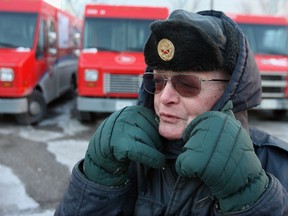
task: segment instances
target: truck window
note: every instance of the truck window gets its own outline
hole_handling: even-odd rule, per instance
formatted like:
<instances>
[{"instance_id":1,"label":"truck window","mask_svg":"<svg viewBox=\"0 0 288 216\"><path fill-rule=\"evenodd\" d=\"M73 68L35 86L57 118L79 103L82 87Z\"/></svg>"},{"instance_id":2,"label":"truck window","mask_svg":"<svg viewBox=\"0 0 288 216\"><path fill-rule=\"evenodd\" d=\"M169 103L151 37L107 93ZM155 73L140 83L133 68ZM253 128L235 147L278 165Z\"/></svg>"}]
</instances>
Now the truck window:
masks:
<instances>
[{"instance_id":1,"label":"truck window","mask_svg":"<svg viewBox=\"0 0 288 216\"><path fill-rule=\"evenodd\" d=\"M56 27L55 27L56 25L54 20L51 19L45 22L47 23L48 34L50 33L54 33L55 34L55 38L54 38L50 40L49 37L48 35L48 46L50 48L55 48L55 50L57 46L56 44L57 38Z\"/></svg>"},{"instance_id":2,"label":"truck window","mask_svg":"<svg viewBox=\"0 0 288 216\"><path fill-rule=\"evenodd\" d=\"M42 58L44 55L45 51L47 48L46 42L47 40L46 41L45 26L45 21L43 20L41 20L39 31L37 44L36 55L37 59Z\"/></svg>"},{"instance_id":3,"label":"truck window","mask_svg":"<svg viewBox=\"0 0 288 216\"><path fill-rule=\"evenodd\" d=\"M34 37L37 18L37 14L29 13L17 13L5 12L1 12L0 15L0 47L9 47L16 48L20 47L27 48L32 48L33 46Z\"/></svg>"},{"instance_id":4,"label":"truck window","mask_svg":"<svg viewBox=\"0 0 288 216\"><path fill-rule=\"evenodd\" d=\"M288 55L288 27L286 26L267 25L245 24L239 24L245 35L246 35L249 42L254 53L258 54L283 55Z\"/></svg>"},{"instance_id":5,"label":"truck window","mask_svg":"<svg viewBox=\"0 0 288 216\"><path fill-rule=\"evenodd\" d=\"M152 20L139 20L119 19L87 18L84 25L84 29L83 48L96 48L100 50L119 51L117 52L126 51L135 51L139 52L143 51L144 44L148 38L150 31L149 26Z\"/></svg>"}]
</instances>

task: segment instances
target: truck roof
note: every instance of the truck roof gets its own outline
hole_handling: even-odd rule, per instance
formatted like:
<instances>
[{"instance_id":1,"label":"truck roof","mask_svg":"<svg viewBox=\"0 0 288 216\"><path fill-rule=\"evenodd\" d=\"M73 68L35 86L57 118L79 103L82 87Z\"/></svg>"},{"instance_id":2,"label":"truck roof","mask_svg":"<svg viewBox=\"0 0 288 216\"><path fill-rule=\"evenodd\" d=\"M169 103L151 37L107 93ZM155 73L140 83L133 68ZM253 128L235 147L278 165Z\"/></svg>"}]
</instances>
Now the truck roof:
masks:
<instances>
[{"instance_id":1,"label":"truck roof","mask_svg":"<svg viewBox=\"0 0 288 216\"><path fill-rule=\"evenodd\" d=\"M228 14L228 16L236 22L239 23L246 23L261 24L280 25L288 25L288 20L283 16L262 15L257 15L239 14Z\"/></svg>"},{"instance_id":2,"label":"truck roof","mask_svg":"<svg viewBox=\"0 0 288 216\"><path fill-rule=\"evenodd\" d=\"M12 0L0 0L0 11L7 11L12 12L10 11L19 12L35 12L37 13L41 11L47 12L50 11L51 13L51 10L55 12L58 9L43 0L32 0L28 1Z\"/></svg>"},{"instance_id":3,"label":"truck roof","mask_svg":"<svg viewBox=\"0 0 288 216\"><path fill-rule=\"evenodd\" d=\"M85 9L85 17L102 17L117 18L121 18L146 19L165 19L168 15L169 13L168 8L164 7L158 7L136 6L127 6L121 5L117 6L113 5L88 4L86 4Z\"/></svg>"}]
</instances>

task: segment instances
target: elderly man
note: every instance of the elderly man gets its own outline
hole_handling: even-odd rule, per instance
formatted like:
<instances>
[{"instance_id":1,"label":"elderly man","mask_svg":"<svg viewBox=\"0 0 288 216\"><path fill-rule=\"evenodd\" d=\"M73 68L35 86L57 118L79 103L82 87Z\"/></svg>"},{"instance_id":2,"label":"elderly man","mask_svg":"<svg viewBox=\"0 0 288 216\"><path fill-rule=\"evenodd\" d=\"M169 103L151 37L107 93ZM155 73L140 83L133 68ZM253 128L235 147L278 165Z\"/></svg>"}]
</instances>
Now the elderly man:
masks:
<instances>
[{"instance_id":1,"label":"elderly man","mask_svg":"<svg viewBox=\"0 0 288 216\"><path fill-rule=\"evenodd\" d=\"M154 22L151 26L151 34L145 46L144 52L147 69L143 76L143 83L139 93L139 105L127 107L112 114L99 126L91 139L84 159L77 163L73 171L71 181L55 215L182 215L288 215L288 150L288 144L257 129L249 129L246 110L259 104L261 99L261 80L253 55L246 38L236 24L220 11L205 11L194 13L176 9L166 20Z\"/></svg>"}]
</instances>

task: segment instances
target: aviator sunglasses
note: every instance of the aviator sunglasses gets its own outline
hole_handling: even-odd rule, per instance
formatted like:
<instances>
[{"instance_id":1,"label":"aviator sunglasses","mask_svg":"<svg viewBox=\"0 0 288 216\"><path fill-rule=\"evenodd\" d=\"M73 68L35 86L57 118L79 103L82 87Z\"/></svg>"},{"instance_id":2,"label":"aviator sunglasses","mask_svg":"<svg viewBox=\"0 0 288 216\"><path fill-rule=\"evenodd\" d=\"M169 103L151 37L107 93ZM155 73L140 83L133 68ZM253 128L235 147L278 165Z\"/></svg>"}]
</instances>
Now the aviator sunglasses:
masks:
<instances>
[{"instance_id":1,"label":"aviator sunglasses","mask_svg":"<svg viewBox=\"0 0 288 216\"><path fill-rule=\"evenodd\" d=\"M201 83L204 82L219 81L223 82L227 82L230 80L220 79L202 79L196 76L188 74L178 74L174 75L169 79L167 78L163 75L159 73L150 72L146 72L143 76L143 86L145 90L146 91L151 94L157 94L162 92L166 85L168 81L171 81L172 85L174 88L179 94L180 95L184 97L190 97L197 96L201 91Z\"/></svg>"}]
</instances>

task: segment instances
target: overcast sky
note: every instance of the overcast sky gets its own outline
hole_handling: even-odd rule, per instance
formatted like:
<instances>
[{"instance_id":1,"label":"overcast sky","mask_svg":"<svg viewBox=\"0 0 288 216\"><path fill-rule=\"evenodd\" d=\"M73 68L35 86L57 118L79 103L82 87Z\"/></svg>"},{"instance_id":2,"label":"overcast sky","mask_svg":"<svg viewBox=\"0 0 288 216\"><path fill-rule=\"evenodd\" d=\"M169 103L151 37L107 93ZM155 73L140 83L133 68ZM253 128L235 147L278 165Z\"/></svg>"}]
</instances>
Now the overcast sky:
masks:
<instances>
[{"instance_id":1,"label":"overcast sky","mask_svg":"<svg viewBox=\"0 0 288 216\"><path fill-rule=\"evenodd\" d=\"M170 9L183 8L191 8L191 5L193 5L194 0L181 1L173 0L121 0L107 0L103 1L99 0L94 0L94 2L100 3L111 4L121 4L130 5L141 5L162 6L166 6L170 8ZM231 0L233 1L221 0L214 0L214 9L233 12L234 11L240 11L238 10L242 7L240 6L239 8L239 2L243 2L244 1ZM203 1L199 1L197 9L200 10L210 9L211 0L201 0ZM61 0L44 0L56 6L60 7L61 4ZM86 2L84 1L86 0L82 0L82 2ZM93 2L93 0L90 0L90 2ZM89 0L86 1L87 2L89 2Z\"/></svg>"},{"instance_id":2,"label":"overcast sky","mask_svg":"<svg viewBox=\"0 0 288 216\"><path fill-rule=\"evenodd\" d=\"M226 13L246 13L248 9L250 13L257 14L266 14L261 9L259 2L265 2L262 0L203 0L145 0L69 0L76 8L83 11L84 8L79 8L79 4L84 6L85 1L86 3L91 2L105 4L139 5L152 6L164 6L169 8L170 12L175 9L181 8L196 12L202 10L207 10L211 9L211 2L213 2L213 10L220 10ZM45 0L56 6L60 7L62 2L66 0ZM272 9L276 9L277 5L276 3L283 2L282 0L274 0L271 5L271 0L270 2L271 7L268 8ZM287 7L285 6L282 11L277 15L281 15L285 13L287 17ZM264 1L270 3L269 0L268 0Z\"/></svg>"}]
</instances>

